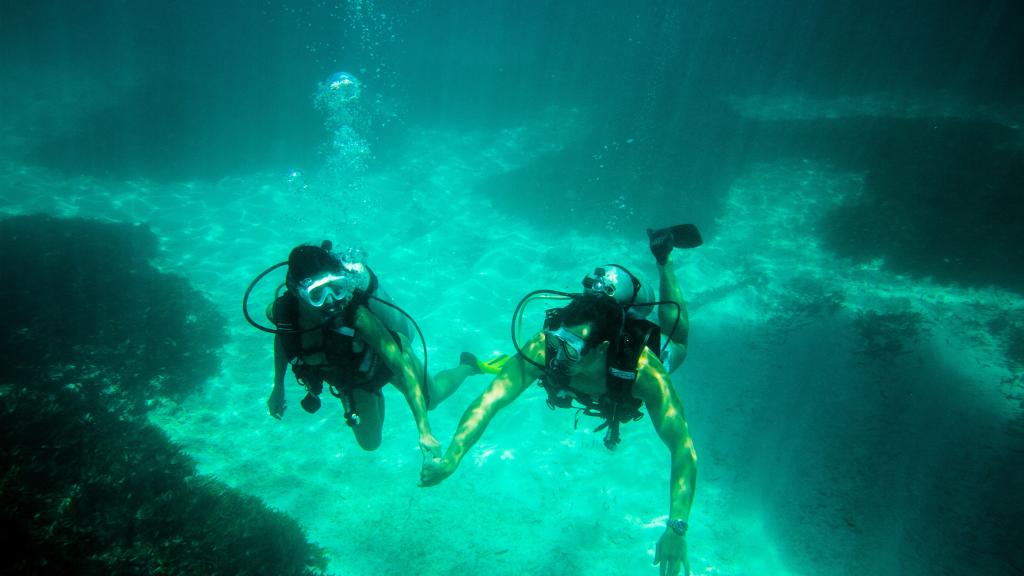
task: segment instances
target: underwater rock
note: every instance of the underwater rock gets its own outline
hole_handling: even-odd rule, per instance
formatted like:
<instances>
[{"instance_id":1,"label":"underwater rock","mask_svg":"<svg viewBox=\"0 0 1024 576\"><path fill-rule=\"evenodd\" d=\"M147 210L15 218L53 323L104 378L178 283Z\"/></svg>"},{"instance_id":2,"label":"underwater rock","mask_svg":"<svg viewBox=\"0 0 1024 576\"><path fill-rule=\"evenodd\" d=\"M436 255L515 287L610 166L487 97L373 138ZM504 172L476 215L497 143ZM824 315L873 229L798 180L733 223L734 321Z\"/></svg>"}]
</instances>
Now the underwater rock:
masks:
<instances>
[{"instance_id":1,"label":"underwater rock","mask_svg":"<svg viewBox=\"0 0 1024 576\"><path fill-rule=\"evenodd\" d=\"M321 574L327 565L322 550L308 542L295 521L213 479L197 475L195 462L146 419L146 410L156 402L176 402L196 391L219 370L218 351L225 337L223 316L186 279L161 272L149 262L157 254L158 238L145 226L24 215L0 221L0 269L6 274L0 291L8 317L0 333L0 440L5 448L0 454L0 520L4 525L8 551L0 561L3 574Z\"/></svg>"}]
</instances>

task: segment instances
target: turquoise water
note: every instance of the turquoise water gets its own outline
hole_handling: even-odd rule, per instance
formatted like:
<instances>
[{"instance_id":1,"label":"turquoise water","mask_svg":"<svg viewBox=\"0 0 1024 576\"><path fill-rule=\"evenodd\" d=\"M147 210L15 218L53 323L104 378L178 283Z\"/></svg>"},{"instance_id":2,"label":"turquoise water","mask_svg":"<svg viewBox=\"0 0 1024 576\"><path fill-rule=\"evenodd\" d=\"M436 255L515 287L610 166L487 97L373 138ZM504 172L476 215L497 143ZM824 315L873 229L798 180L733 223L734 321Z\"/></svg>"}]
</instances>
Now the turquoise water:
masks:
<instances>
[{"instance_id":1,"label":"turquoise water","mask_svg":"<svg viewBox=\"0 0 1024 576\"><path fill-rule=\"evenodd\" d=\"M313 416L298 409L299 389L288 380L289 409L281 422L268 417L265 404L272 382L272 337L252 329L241 316L240 298L253 277L304 241L361 247L390 295L415 318L424 332L432 371L454 365L464 349L485 356L510 352L510 314L522 295L537 288L577 291L581 277L596 265L618 261L656 278L643 228L692 221L706 231L704 247L674 254L691 318L690 356L674 377L701 461L688 544L693 574L742 575L1016 573L1023 552L1008 519L1020 512L1022 365L1014 344L1024 326L1017 237L996 215L1020 215L1019 196L980 191L962 206L938 195L886 220L852 226L841 211L866 204L885 214L875 194L897 169L874 157L905 158L904 136L930 174L944 170L943 155L920 152L930 129L975 149L993 143L991 188L1018 181L1020 100L935 89L940 54L912 87L897 83L899 68L807 85L826 65L789 55L774 73L781 90L739 81L763 39L717 57L725 71L705 97L675 74L688 68L698 80L712 74L686 58L716 58L704 42L726 39L722 8L650 6L650 13L580 9L577 28L564 29L572 10L539 2L491 9L356 3L287 10L233 8L232 39L205 30L210 14L173 10L170 29L199 39L181 42L199 77L180 84L182 67L159 53L124 54L124 76L114 81L108 60L116 43L99 43L94 55L51 49L31 76L32 54L12 50L7 77L33 80L2 92L8 108L0 127L0 212L147 223L161 240L157 268L186 278L229 318L220 373L181 405L160 407L149 418L199 462L199 469L293 517L328 554L333 574L655 574L650 562L667 513L667 453L646 420L624 426L622 447L609 454L586 417L575 430L571 411L549 411L536 387L499 415L453 477L434 489L416 487L421 460L409 411L395 388L386 388L385 444L373 454L359 450L333 402ZM430 416L436 436L446 445L465 407L489 382L477 375ZM248 83L237 69L220 80L203 58L254 52L252 67L285 73ZM133 7L119 29L114 8L88 16L152 50L133 25L147 10ZM978 258L961 266L928 252L945 234ZM258 58L270 52L243 32L249 27L296 60L293 66ZM166 87L182 97L173 118L163 117L169 96L150 81L169 69ZM253 311L261 312L282 277L272 277L253 293ZM330 75L342 70L359 82L359 91L332 92ZM815 28L780 7L772 15L807 33ZM71 40L79 36L70 17L55 16L51 23ZM976 244L955 223L985 221ZM988 52L999 55L999 24L990 24ZM950 27L937 12L928 19L937 37ZM1014 10L992 3L990 13L1010 17ZM973 87L996 75L979 67ZM210 109L192 98L217 92ZM920 65L924 56L911 50L904 65ZM804 78L784 63L807 64Z\"/></svg>"}]
</instances>

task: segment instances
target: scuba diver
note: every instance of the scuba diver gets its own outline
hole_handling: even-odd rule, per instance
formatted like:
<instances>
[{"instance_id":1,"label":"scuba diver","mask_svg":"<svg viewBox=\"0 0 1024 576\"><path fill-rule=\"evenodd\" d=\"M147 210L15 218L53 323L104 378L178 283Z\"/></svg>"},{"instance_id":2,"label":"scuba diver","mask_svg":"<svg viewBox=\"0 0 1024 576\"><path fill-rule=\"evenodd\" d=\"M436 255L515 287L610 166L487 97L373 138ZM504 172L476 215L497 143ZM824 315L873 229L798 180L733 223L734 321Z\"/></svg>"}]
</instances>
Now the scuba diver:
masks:
<instances>
[{"instance_id":1,"label":"scuba diver","mask_svg":"<svg viewBox=\"0 0 1024 576\"><path fill-rule=\"evenodd\" d=\"M654 562L663 576L690 572L685 539L696 480L696 455L683 410L661 355L675 345L675 354L685 354L686 336L689 327L676 282L665 282L664 275L671 271L669 256L673 247L693 248L703 243L695 226L687 225L649 231L650 245L662 275L662 294L670 297L656 302L644 297L644 285L623 265L604 265L583 279L583 293L571 294L546 290L532 291L521 300L512 317L512 335L517 354L503 366L489 387L466 409L444 457L424 458L421 486L434 486L453 474L472 446L479 440L496 413L510 404L537 380L546 391L550 408L575 408L580 413L605 419L594 431L606 430L604 445L611 451L620 443L619 424L642 419L641 407L645 407L654 427L670 454L670 504L667 525L657 544ZM525 305L535 299L568 298L567 306L547 310L543 328L520 347L517 336ZM662 342L662 327L646 319L655 305L660 309L675 308L671 323L660 313L661 324L669 326L669 334ZM682 339L675 337L680 326L684 326Z\"/></svg>"},{"instance_id":2,"label":"scuba diver","mask_svg":"<svg viewBox=\"0 0 1024 576\"><path fill-rule=\"evenodd\" d=\"M409 405L419 433L419 444L424 456L440 454L440 445L431 432L427 412L453 393L467 377L487 371L496 372L504 358L481 363L473 354L464 353L458 366L429 377L426 364L426 346L423 342L424 362L420 362L412 352L413 328L418 332L419 328L409 315L391 302L373 271L364 263L365 255L357 250L335 253L329 240L319 246L301 245L292 250L287 261L274 265L259 275L250 285L243 300L243 311L248 321L258 329L275 334L274 349L274 384L267 405L271 416L280 420L286 409L284 382L289 364L296 379L306 392L300 404L306 412L315 413L321 408L320 396L325 388L342 402L346 421L363 450L371 451L379 448L385 410L382 388L390 382L401 391ZM248 298L255 285L270 272L287 265L287 280L265 312L274 329L255 323L248 313Z\"/></svg>"}]
</instances>

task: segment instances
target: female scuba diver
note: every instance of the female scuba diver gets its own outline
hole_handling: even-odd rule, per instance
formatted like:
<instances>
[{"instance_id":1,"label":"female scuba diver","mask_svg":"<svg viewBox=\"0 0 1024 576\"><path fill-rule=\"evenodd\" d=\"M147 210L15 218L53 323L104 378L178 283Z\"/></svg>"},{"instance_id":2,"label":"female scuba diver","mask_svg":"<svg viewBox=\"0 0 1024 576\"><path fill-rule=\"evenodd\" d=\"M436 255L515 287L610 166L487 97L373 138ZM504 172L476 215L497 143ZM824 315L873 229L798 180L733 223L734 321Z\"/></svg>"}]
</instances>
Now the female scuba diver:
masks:
<instances>
[{"instance_id":1,"label":"female scuba diver","mask_svg":"<svg viewBox=\"0 0 1024 576\"><path fill-rule=\"evenodd\" d=\"M425 457L440 455L440 445L431 432L427 412L453 393L468 376L498 368L478 361L470 354L464 353L460 365L429 378L426 371L426 348L423 344L424 362L420 362L411 350L415 321L391 302L359 250L350 250L342 254L334 253L330 241L324 241L321 246L301 245L292 250L287 261L271 267L255 279L246 292L243 304L244 315L255 327L274 334L274 384L267 405L271 416L280 420L286 409L284 381L288 365L307 393L301 402L304 410L312 414L321 408L320 396L325 386L343 404L346 422L352 429L358 443L364 450L371 451L380 447L385 410L382 389L389 382L401 391L409 405L419 433L419 445ZM276 328L258 325L247 313L247 300L254 286L271 271L286 264L288 268L283 292L267 309L267 316Z\"/></svg>"}]
</instances>

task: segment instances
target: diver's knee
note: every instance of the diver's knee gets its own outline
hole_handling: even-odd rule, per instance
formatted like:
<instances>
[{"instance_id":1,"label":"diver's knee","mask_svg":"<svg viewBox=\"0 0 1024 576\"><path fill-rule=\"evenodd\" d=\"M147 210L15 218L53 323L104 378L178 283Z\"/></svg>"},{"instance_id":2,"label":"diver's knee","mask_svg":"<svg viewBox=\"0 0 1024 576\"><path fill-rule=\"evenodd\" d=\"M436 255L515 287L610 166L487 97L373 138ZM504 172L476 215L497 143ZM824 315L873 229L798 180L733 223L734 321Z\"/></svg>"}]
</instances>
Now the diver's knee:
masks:
<instances>
[{"instance_id":1,"label":"diver's knee","mask_svg":"<svg viewBox=\"0 0 1024 576\"><path fill-rule=\"evenodd\" d=\"M382 420L379 414L368 414L359 425L359 426L353 429L357 442L362 449L366 451L375 451L381 446L383 429Z\"/></svg>"},{"instance_id":2,"label":"diver's knee","mask_svg":"<svg viewBox=\"0 0 1024 576\"><path fill-rule=\"evenodd\" d=\"M382 435L379 433L370 435L355 434L357 442L362 449L369 452L375 451L382 445Z\"/></svg>"},{"instance_id":3,"label":"diver's knee","mask_svg":"<svg viewBox=\"0 0 1024 576\"><path fill-rule=\"evenodd\" d=\"M365 451L369 452L373 452L378 450L382 443L379 439L372 442L360 441L359 444L361 448Z\"/></svg>"}]
</instances>

